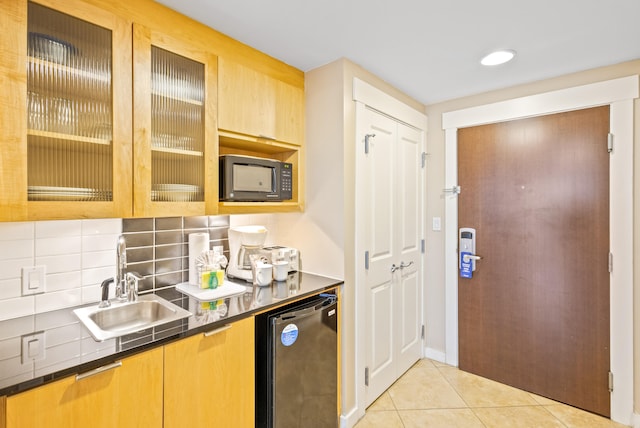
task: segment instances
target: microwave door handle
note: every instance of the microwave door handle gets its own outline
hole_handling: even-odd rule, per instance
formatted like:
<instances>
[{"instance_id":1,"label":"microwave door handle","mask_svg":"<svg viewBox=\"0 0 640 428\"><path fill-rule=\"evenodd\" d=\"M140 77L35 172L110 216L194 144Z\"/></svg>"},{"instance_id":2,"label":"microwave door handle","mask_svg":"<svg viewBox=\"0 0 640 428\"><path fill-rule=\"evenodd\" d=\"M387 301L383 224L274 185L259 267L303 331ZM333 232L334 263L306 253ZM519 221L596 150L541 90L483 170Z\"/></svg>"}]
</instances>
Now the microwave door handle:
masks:
<instances>
[{"instance_id":1,"label":"microwave door handle","mask_svg":"<svg viewBox=\"0 0 640 428\"><path fill-rule=\"evenodd\" d=\"M274 166L272 169L272 193L279 192L280 183L277 183L277 178L276 169Z\"/></svg>"}]
</instances>

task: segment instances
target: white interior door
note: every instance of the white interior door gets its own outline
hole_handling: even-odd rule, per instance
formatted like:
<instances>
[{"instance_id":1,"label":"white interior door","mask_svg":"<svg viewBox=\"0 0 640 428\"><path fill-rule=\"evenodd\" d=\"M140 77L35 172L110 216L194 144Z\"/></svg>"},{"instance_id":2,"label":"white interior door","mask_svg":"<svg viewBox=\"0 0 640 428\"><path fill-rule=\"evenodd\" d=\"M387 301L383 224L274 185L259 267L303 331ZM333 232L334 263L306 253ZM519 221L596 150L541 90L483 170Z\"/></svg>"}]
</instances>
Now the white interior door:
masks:
<instances>
[{"instance_id":1,"label":"white interior door","mask_svg":"<svg viewBox=\"0 0 640 428\"><path fill-rule=\"evenodd\" d=\"M394 252L399 257L401 268L397 277L396 300L399 304L397 309L396 344L396 372L398 376L410 368L421 356L421 277L420 273L422 200L422 185L421 146L422 132L398 122L398 129L396 169L396 218L398 218L396 247Z\"/></svg>"},{"instance_id":2,"label":"white interior door","mask_svg":"<svg viewBox=\"0 0 640 428\"><path fill-rule=\"evenodd\" d=\"M366 355L368 375L366 393L366 405L370 404L382 393L421 356L420 319L421 283L420 279L421 193L421 168L420 161L422 133L366 107L363 119L365 134L368 141L359 187L363 192L363 208L366 213L362 230L368 253L368 266L364 279L366 290L365 313Z\"/></svg>"}]
</instances>

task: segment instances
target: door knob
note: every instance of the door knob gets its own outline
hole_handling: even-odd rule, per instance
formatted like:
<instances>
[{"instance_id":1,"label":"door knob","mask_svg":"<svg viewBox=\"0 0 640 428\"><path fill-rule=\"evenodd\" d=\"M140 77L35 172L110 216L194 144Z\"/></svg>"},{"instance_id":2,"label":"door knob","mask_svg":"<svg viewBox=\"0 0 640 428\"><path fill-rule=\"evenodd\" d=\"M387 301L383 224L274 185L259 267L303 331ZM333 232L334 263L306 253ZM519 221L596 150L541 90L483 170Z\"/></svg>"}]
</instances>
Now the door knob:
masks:
<instances>
[{"instance_id":1,"label":"door knob","mask_svg":"<svg viewBox=\"0 0 640 428\"><path fill-rule=\"evenodd\" d=\"M412 265L413 265L414 262L413 261L409 262L411 263L405 264L403 260L398 268L403 269Z\"/></svg>"}]
</instances>

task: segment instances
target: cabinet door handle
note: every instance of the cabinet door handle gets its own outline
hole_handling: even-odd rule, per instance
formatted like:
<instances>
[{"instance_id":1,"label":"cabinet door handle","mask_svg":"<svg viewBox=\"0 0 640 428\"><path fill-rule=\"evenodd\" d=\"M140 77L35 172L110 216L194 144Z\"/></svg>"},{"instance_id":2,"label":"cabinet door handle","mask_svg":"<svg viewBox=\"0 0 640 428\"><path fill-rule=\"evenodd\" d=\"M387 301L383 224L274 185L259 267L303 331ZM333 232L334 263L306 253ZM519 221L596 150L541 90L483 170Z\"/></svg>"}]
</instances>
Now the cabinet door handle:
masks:
<instances>
[{"instance_id":1,"label":"cabinet door handle","mask_svg":"<svg viewBox=\"0 0 640 428\"><path fill-rule=\"evenodd\" d=\"M231 328L232 326L232 324L228 324L224 326L205 333L204 332L204 337L209 337L219 333L227 330Z\"/></svg>"},{"instance_id":2,"label":"cabinet door handle","mask_svg":"<svg viewBox=\"0 0 640 428\"><path fill-rule=\"evenodd\" d=\"M121 361L116 361L116 362L103 366L97 368L80 374L77 374L75 380L78 381L104 372L113 369L123 366Z\"/></svg>"}]
</instances>

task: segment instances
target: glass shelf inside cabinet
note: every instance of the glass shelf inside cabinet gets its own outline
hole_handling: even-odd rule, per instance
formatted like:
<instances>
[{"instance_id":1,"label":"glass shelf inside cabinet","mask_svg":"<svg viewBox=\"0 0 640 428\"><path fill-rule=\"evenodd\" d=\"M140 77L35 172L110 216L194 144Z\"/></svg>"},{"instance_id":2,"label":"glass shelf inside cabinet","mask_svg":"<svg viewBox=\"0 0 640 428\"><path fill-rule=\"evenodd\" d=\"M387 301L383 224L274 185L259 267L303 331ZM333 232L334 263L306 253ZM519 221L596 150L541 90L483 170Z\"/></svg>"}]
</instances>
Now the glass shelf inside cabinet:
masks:
<instances>
[{"instance_id":1,"label":"glass shelf inside cabinet","mask_svg":"<svg viewBox=\"0 0 640 428\"><path fill-rule=\"evenodd\" d=\"M152 200L162 202L188 202L204 200L204 101L205 97L204 84L204 65L200 63L152 45L151 58L151 108Z\"/></svg>"},{"instance_id":2,"label":"glass shelf inside cabinet","mask_svg":"<svg viewBox=\"0 0 640 428\"><path fill-rule=\"evenodd\" d=\"M28 2L28 32L27 83L28 199L34 201L50 200L70 201L112 201L113 175L112 34L109 30L38 4Z\"/></svg>"}]
</instances>

